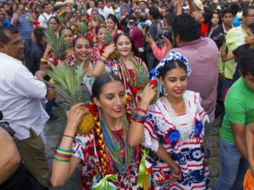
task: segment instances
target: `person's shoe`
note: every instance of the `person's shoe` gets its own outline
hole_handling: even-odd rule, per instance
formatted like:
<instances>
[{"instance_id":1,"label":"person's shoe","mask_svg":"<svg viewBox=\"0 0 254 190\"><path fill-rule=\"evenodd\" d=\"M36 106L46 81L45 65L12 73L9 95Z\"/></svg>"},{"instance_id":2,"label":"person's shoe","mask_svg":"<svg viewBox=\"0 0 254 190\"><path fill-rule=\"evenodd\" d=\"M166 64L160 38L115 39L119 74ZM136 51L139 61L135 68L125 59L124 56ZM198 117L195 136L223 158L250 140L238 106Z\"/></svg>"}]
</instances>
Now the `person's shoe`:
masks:
<instances>
[{"instance_id":1,"label":"person's shoe","mask_svg":"<svg viewBox=\"0 0 254 190\"><path fill-rule=\"evenodd\" d=\"M49 121L59 121L61 118L59 116L55 115L51 114L53 115L50 115Z\"/></svg>"}]
</instances>

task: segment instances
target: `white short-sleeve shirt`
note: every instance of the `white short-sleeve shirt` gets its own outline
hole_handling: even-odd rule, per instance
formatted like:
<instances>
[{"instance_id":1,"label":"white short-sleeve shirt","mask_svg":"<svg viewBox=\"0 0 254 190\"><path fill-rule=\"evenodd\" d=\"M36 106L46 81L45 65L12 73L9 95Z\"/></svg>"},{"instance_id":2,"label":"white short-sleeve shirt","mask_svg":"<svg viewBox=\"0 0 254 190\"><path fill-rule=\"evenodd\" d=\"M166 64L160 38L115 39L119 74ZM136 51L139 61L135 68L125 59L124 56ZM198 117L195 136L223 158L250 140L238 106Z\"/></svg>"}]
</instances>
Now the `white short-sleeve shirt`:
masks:
<instances>
[{"instance_id":1,"label":"white short-sleeve shirt","mask_svg":"<svg viewBox=\"0 0 254 190\"><path fill-rule=\"evenodd\" d=\"M22 140L28 138L30 135L29 129L31 128L38 136L42 131L45 123L49 117L44 109L41 104L41 100L44 99L47 93L47 88L45 84L32 75L32 73L18 60L3 53L0 53L0 109L3 113L4 118L3 121L9 122L10 126L16 133L16 137Z\"/></svg>"}]
</instances>

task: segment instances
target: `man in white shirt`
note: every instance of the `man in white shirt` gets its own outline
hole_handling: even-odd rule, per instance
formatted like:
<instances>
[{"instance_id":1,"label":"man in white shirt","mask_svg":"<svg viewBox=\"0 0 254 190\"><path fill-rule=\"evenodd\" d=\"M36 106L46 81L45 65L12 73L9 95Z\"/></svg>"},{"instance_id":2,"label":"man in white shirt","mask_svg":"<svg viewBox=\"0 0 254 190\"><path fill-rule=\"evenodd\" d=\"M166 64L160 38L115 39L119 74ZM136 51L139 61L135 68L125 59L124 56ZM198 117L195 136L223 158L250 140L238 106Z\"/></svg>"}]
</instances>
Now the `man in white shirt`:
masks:
<instances>
[{"instance_id":1,"label":"man in white shirt","mask_svg":"<svg viewBox=\"0 0 254 190\"><path fill-rule=\"evenodd\" d=\"M89 4L89 10L88 8L87 12L91 17L92 11L93 10L97 9L96 8L95 3L94 1L90 1Z\"/></svg>"},{"instance_id":2,"label":"man in white shirt","mask_svg":"<svg viewBox=\"0 0 254 190\"><path fill-rule=\"evenodd\" d=\"M101 0L96 1L98 2L98 10L99 14L103 16L105 19L106 21L107 19L107 17L111 14L115 15L114 14L114 11L112 7L105 6L104 2L105 1ZM110 2L112 1L108 0L107 3L107 5L110 5Z\"/></svg>"},{"instance_id":3,"label":"man in white shirt","mask_svg":"<svg viewBox=\"0 0 254 190\"><path fill-rule=\"evenodd\" d=\"M44 188L49 185L48 176L48 169L47 162L44 150L44 144L41 137L45 123L49 118L41 104L41 100L46 98L51 99L55 97L55 92L53 89L47 88L46 84L34 77L22 63L21 61L24 57L24 45L21 37L16 30L3 27L1 27L0 32L0 109L3 113L4 117L3 121L9 122L11 128L15 131L16 135L15 135L20 141L19 152L26 168Z\"/></svg>"},{"instance_id":4,"label":"man in white shirt","mask_svg":"<svg viewBox=\"0 0 254 190\"><path fill-rule=\"evenodd\" d=\"M46 2L43 5L43 12L38 18L38 22L41 24L39 25L45 28L48 28L48 22L51 17L55 15L53 14L52 13L52 7L50 3Z\"/></svg>"}]
</instances>

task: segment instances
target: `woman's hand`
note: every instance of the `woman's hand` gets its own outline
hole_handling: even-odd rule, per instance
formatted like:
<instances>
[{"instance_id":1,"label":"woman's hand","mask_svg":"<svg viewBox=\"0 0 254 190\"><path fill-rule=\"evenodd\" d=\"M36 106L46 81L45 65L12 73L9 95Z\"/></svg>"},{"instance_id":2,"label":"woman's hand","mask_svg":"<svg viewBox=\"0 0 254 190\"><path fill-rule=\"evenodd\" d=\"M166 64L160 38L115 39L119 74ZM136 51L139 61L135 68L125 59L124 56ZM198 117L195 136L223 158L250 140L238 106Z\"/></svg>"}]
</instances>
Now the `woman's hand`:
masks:
<instances>
[{"instance_id":1,"label":"woman's hand","mask_svg":"<svg viewBox=\"0 0 254 190\"><path fill-rule=\"evenodd\" d=\"M146 41L150 46L152 43L156 43L155 42L151 35L150 34L146 34Z\"/></svg>"},{"instance_id":2,"label":"woman's hand","mask_svg":"<svg viewBox=\"0 0 254 190\"><path fill-rule=\"evenodd\" d=\"M71 128L72 130L73 128L75 132L81 120L82 116L84 116L87 112L88 114L88 109L86 108L84 103L79 103L77 104L76 104L70 108L70 109L67 113L67 119L68 119L67 123L67 127Z\"/></svg>"},{"instance_id":3,"label":"woman's hand","mask_svg":"<svg viewBox=\"0 0 254 190\"><path fill-rule=\"evenodd\" d=\"M142 93L141 96L141 101L139 107L146 110L153 100L157 94L157 89L155 85L151 83L148 83L145 88L144 88Z\"/></svg>"},{"instance_id":4,"label":"woman's hand","mask_svg":"<svg viewBox=\"0 0 254 190\"><path fill-rule=\"evenodd\" d=\"M103 56L107 58L114 52L116 48L115 49L115 44L113 43L111 43L107 46L106 47L104 50Z\"/></svg>"},{"instance_id":5,"label":"woman's hand","mask_svg":"<svg viewBox=\"0 0 254 190\"><path fill-rule=\"evenodd\" d=\"M38 70L35 74L35 75L38 79L43 80L46 75L46 73L44 71L40 70Z\"/></svg>"},{"instance_id":6,"label":"woman's hand","mask_svg":"<svg viewBox=\"0 0 254 190\"><path fill-rule=\"evenodd\" d=\"M166 37L163 35L162 36L162 37L164 41L167 46L167 51L168 53L171 48L172 50L172 44L170 40Z\"/></svg>"}]
</instances>

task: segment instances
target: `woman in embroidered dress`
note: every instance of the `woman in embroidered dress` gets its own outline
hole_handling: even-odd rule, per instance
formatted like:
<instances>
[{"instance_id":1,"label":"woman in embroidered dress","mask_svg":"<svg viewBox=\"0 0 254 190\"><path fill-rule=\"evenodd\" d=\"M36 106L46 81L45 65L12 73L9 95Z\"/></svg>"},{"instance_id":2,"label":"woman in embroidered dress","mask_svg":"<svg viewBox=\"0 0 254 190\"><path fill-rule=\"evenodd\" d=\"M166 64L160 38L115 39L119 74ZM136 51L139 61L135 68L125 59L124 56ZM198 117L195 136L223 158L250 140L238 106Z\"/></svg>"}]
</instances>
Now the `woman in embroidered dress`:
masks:
<instances>
[{"instance_id":1,"label":"woman in embroidered dress","mask_svg":"<svg viewBox=\"0 0 254 190\"><path fill-rule=\"evenodd\" d=\"M132 48L130 38L126 34L120 33L114 39L114 45L113 43L107 46L102 54L98 59L96 64L94 68L93 75L98 76L106 72L112 72L119 76L123 80L126 92L132 100L135 105L137 105L138 99L138 95L141 91L146 85L149 81L149 74L146 66L142 59L137 57L132 54ZM111 55L115 52L116 56L113 60L109 60Z\"/></svg>"},{"instance_id":2,"label":"woman in embroidered dress","mask_svg":"<svg viewBox=\"0 0 254 190\"><path fill-rule=\"evenodd\" d=\"M72 68L77 68L77 66L83 64L83 72L84 74L81 86L82 90L83 93L84 91L85 100L86 102L90 102L92 93L91 91L92 85L94 81L94 77L92 75L93 68L92 64L90 60L91 59L91 55L92 43L85 37L80 37L82 36L74 38L74 42L72 39L72 47L73 51L64 59L74 67ZM46 75L44 71L40 70L42 71L37 72L36 75L38 78L43 79Z\"/></svg>"},{"instance_id":3,"label":"woman in embroidered dress","mask_svg":"<svg viewBox=\"0 0 254 190\"><path fill-rule=\"evenodd\" d=\"M97 60L102 54L106 46L106 33L107 29L106 26L102 25L100 25L95 28L96 39L91 53L91 61L93 65L95 65L97 61Z\"/></svg>"},{"instance_id":4,"label":"woman in embroidered dress","mask_svg":"<svg viewBox=\"0 0 254 190\"><path fill-rule=\"evenodd\" d=\"M147 119L144 125L138 124L134 126L131 126L129 133L129 144L133 146L143 143L142 144L156 152L159 146L163 146L168 153L169 157L163 160L171 159L175 162L172 166L155 157L154 158L152 177L154 188L156 190L164 190L175 189L173 190L198 189L209 189L208 169L205 163L205 149L203 145L204 131L203 125L208 119L208 117L201 105L200 94L186 90L187 86L187 76L191 73L187 60L180 54L174 52L170 53L168 58L163 59L153 72L155 76L159 78L164 90L164 94L152 105L148 108ZM147 109L146 107L142 107L143 109Z\"/></svg>"},{"instance_id":5,"label":"woman in embroidered dress","mask_svg":"<svg viewBox=\"0 0 254 190\"><path fill-rule=\"evenodd\" d=\"M53 186L62 186L72 174L75 168L81 163L82 165L82 178L80 183L81 189L86 190L92 189L97 190L107 189L118 190L142 189L142 184L138 184L138 171L141 158L141 148L133 148L128 145L127 139L127 135L129 127L129 116L126 112L125 107L126 100L125 95L125 90L122 82L116 75L110 74L106 74L97 78L94 83L92 88L93 96L93 101L97 107L90 111L95 116L95 127L86 133L81 135L76 135L76 130L82 116L88 112L87 108L81 103L73 106L67 114L68 120L61 143L55 154L52 167L52 171L51 182ZM152 84L148 84L144 90L141 103L150 103L156 94L156 90ZM145 110L136 110L136 116L132 116L137 121L143 123L144 119L137 114Z\"/></svg>"},{"instance_id":6,"label":"woman in embroidered dress","mask_svg":"<svg viewBox=\"0 0 254 190\"><path fill-rule=\"evenodd\" d=\"M120 33L122 33L121 29L120 31L119 28L119 22L116 16L112 14L111 14L107 17L106 24L107 28L111 33L111 37L114 38Z\"/></svg>"}]
</instances>

